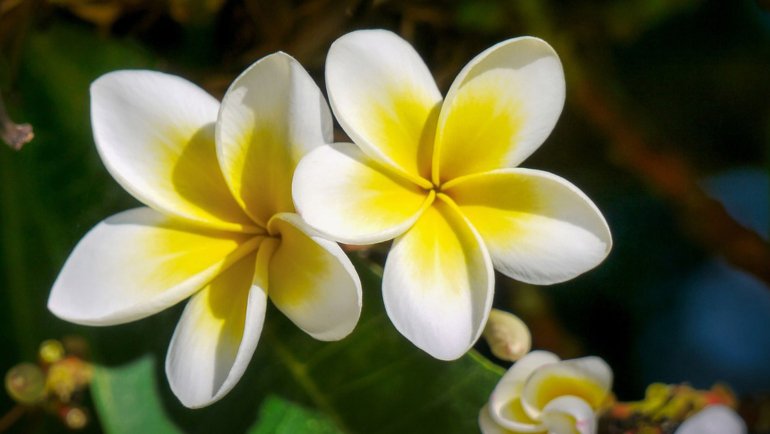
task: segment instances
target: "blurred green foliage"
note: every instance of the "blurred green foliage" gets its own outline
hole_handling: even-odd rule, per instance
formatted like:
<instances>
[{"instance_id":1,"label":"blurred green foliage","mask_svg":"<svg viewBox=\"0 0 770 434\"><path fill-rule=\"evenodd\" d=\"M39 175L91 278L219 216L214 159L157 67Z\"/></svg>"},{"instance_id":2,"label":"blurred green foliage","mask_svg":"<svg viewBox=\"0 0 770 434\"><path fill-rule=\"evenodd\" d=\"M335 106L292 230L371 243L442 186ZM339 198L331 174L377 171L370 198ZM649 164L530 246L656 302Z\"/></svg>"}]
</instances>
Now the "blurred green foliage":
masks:
<instances>
[{"instance_id":1,"label":"blurred green foliage","mask_svg":"<svg viewBox=\"0 0 770 434\"><path fill-rule=\"evenodd\" d=\"M465 433L474 431L478 412L502 373L502 369L473 353L451 363L436 360L415 348L393 329L384 311L379 293L381 281L362 261L355 261L364 286L365 299L361 321L352 334L340 342L328 343L313 340L273 309L269 309L267 323L249 369L236 388L221 401L207 408L191 411L178 404L166 385L161 368L169 335L159 338L152 349L147 341L144 348L154 350L154 358L133 359L136 349L118 349L125 341L115 342L116 335L106 328L97 340L101 361L108 366L96 370L93 386L99 416L112 433L134 433L147 426L157 426L157 432L249 432L270 427L285 429L281 424L307 423L319 429L293 432L328 432L332 426L342 432L383 433L422 432L427 424L432 431L446 433ZM159 327L147 321L125 326L127 333L139 336ZM176 315L163 315L170 335ZM115 358L117 350L124 355Z\"/></svg>"}]
</instances>

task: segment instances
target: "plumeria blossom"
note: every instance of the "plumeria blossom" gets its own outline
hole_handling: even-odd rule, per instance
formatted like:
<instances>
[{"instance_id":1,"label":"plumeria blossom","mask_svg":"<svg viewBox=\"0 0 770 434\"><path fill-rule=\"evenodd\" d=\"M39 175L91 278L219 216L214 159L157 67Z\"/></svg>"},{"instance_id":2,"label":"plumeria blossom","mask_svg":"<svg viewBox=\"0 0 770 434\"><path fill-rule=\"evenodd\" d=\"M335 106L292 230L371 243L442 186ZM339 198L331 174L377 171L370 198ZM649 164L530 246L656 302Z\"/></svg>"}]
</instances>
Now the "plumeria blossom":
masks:
<instances>
[{"instance_id":1,"label":"plumeria blossom","mask_svg":"<svg viewBox=\"0 0 770 434\"><path fill-rule=\"evenodd\" d=\"M300 214L312 226L331 239L350 244L369 244L395 239L384 269L383 294L386 310L397 329L420 348L439 359L450 360L462 356L480 336L492 305L495 269L520 281L538 284L560 283L594 267L606 257L612 244L609 229L599 210L577 187L548 172L514 167L535 151L551 132L563 107L565 92L564 74L558 56L546 42L529 36L501 42L478 55L459 73L444 100L424 62L407 42L386 30L367 30L348 33L333 44L327 57L326 78L330 103L339 123L355 143L337 143L315 149L300 162L293 181L294 199Z\"/></svg>"},{"instance_id":2,"label":"plumeria blossom","mask_svg":"<svg viewBox=\"0 0 770 434\"><path fill-rule=\"evenodd\" d=\"M248 365L261 334L268 299L303 331L320 340L338 340L350 333L361 314L361 285L353 266L338 245L318 236L295 214L291 196L291 178L297 162L309 149L331 141L332 118L322 94L303 68L292 57L278 52L255 63L233 82L221 104L199 87L178 77L151 71L116 71L99 78L91 86L92 122L98 152L113 177L145 207L124 211L101 222L82 239L67 260L51 292L48 308L62 319L85 325L114 325L140 319L190 297L171 340L166 360L166 371L171 388L184 405L197 408L214 402L234 387Z\"/></svg>"},{"instance_id":3,"label":"plumeria blossom","mask_svg":"<svg viewBox=\"0 0 770 434\"><path fill-rule=\"evenodd\" d=\"M597 412L606 404L612 384L612 370L600 357L588 357L562 361L554 354L544 351L533 351L519 360L507 371L493 391L488 404L482 408L478 418L482 434L540 433L557 434L594 434L597 429Z\"/></svg>"}]
</instances>

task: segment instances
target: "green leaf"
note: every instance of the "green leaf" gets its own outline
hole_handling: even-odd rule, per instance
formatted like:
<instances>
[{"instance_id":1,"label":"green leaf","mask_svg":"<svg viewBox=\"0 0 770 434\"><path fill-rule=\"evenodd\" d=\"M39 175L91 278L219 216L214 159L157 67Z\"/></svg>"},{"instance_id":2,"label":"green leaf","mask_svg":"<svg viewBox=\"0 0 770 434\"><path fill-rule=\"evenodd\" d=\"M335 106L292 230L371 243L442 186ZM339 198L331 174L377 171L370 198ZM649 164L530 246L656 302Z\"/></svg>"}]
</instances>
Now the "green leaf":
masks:
<instances>
[{"instance_id":1,"label":"green leaf","mask_svg":"<svg viewBox=\"0 0 770 434\"><path fill-rule=\"evenodd\" d=\"M93 373L92 386L93 399L98 413L101 417L103 429L107 432L115 434L134 434L142 430L156 434L181 434L181 430L173 424L161 404L154 368L154 358L150 355L146 355L129 363L116 367L96 366Z\"/></svg>"},{"instance_id":2,"label":"green leaf","mask_svg":"<svg viewBox=\"0 0 770 434\"><path fill-rule=\"evenodd\" d=\"M396 331L385 314L380 295L381 278L368 267L355 260L364 288L364 309L360 323L351 335L339 342L327 343L316 341L299 330L275 309L269 309L265 330L247 373L236 388L220 402L200 410L185 410L169 392L162 373L145 370L143 377L134 370L118 368L100 369L102 379L93 383L96 401L102 401L105 396L112 397L112 403L99 402L98 411L107 432L122 433L154 426L161 411L142 406L140 411L131 410L134 401L156 405L161 401L170 411L170 419L185 432L260 432L355 433L375 434L440 432L445 434L477 432L477 412L484 405L503 370L474 352L452 362L438 361L415 347ZM134 413L126 432L114 430L116 418L124 418L127 411ZM162 398L158 399L153 375L160 377ZM112 387L112 393L106 395L102 389L106 384ZM141 420L144 413L153 420ZM122 405L116 396L126 400Z\"/></svg>"},{"instance_id":3,"label":"green leaf","mask_svg":"<svg viewBox=\"0 0 770 434\"><path fill-rule=\"evenodd\" d=\"M257 423L249 429L248 434L339 434L343 433L331 421L322 414L273 395L266 397L261 407Z\"/></svg>"}]
</instances>

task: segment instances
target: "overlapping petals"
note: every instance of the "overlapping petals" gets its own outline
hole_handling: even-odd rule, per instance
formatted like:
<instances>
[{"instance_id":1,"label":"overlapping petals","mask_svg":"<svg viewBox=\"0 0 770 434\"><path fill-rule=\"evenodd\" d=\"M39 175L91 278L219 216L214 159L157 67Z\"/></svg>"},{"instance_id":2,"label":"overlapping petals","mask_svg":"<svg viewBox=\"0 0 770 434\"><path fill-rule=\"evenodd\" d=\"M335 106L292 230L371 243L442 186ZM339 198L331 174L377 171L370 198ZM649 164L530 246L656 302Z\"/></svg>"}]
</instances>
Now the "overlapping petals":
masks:
<instances>
[{"instance_id":1,"label":"overlapping petals","mask_svg":"<svg viewBox=\"0 0 770 434\"><path fill-rule=\"evenodd\" d=\"M565 82L561 64L554 50L542 40L530 37L521 37L502 42L486 50L471 60L454 81L441 110L436 141L436 149L433 155L433 180L436 184L465 175L518 165L544 142L554 127L563 107L565 96Z\"/></svg>"},{"instance_id":2,"label":"overlapping petals","mask_svg":"<svg viewBox=\"0 0 770 434\"><path fill-rule=\"evenodd\" d=\"M244 234L197 227L179 219L165 216L149 208L138 208L114 215L97 225L83 238L68 258L54 285L49 300L49 308L59 317L75 323L93 325L112 325L140 319L164 309L190 296L220 272L258 246L259 238Z\"/></svg>"},{"instance_id":3,"label":"overlapping petals","mask_svg":"<svg viewBox=\"0 0 770 434\"><path fill-rule=\"evenodd\" d=\"M360 285L352 285L351 276L356 276L356 272L339 245L316 235L297 214L282 213L273 217L268 226L272 233L280 235L281 241L277 244L269 265L268 276L271 299L276 306L280 310L299 327L315 338L321 340L338 340L348 335L354 328L359 318L361 307L360 301L361 291Z\"/></svg>"},{"instance_id":4,"label":"overlapping petals","mask_svg":"<svg viewBox=\"0 0 770 434\"><path fill-rule=\"evenodd\" d=\"M502 42L480 54L461 71L443 102L424 63L409 44L390 32L374 30L352 32L338 39L330 49L326 69L327 87L334 114L357 147L348 143L323 146L309 153L298 166L293 183L295 205L305 220L318 231L335 240L351 244L366 244L395 239L386 266L382 289L387 311L396 328L417 346L439 359L454 359L465 353L479 336L489 312L494 283L491 264L505 274L522 281L543 284L562 282L593 268L606 257L612 242L607 224L595 205L577 188L561 178L539 171L513 168L538 148L554 127L564 103L564 78L560 61L551 47L540 39L525 37Z\"/></svg>"},{"instance_id":5,"label":"overlapping petals","mask_svg":"<svg viewBox=\"0 0 770 434\"><path fill-rule=\"evenodd\" d=\"M544 351L534 351L519 360L507 371L494 390L487 405L480 411L479 422L483 434L509 433L592 434L596 432L596 414L607 402L612 382L612 372L608 365L599 357L591 357L562 361L555 355Z\"/></svg>"},{"instance_id":6,"label":"overlapping petals","mask_svg":"<svg viewBox=\"0 0 770 434\"><path fill-rule=\"evenodd\" d=\"M221 229L256 232L256 227L234 200L218 167L213 143L219 103L207 93L195 85L178 77L153 71L117 71L102 76L91 85L91 118L95 143L104 164L121 186L143 203L166 215L175 216Z\"/></svg>"},{"instance_id":7,"label":"overlapping petals","mask_svg":"<svg viewBox=\"0 0 770 434\"><path fill-rule=\"evenodd\" d=\"M431 186L426 181L429 177L435 126L442 97L429 71L418 54L407 42L390 32L382 30L353 32L340 38L332 44L327 57L326 77L331 105L338 120L350 137L370 157L399 171L406 177L426 186Z\"/></svg>"},{"instance_id":8,"label":"overlapping petals","mask_svg":"<svg viewBox=\"0 0 770 434\"><path fill-rule=\"evenodd\" d=\"M301 157L313 148L332 141L332 121L329 109L319 89L299 63L284 54L277 54L262 59L251 66L234 81L224 96L216 128L218 160L228 185L235 199L254 220L264 228L273 215L283 212L294 212L291 191L292 174Z\"/></svg>"},{"instance_id":9,"label":"overlapping petals","mask_svg":"<svg viewBox=\"0 0 770 434\"><path fill-rule=\"evenodd\" d=\"M309 224L335 240L350 244L368 244L386 241L404 233L434 200L435 193L425 191L415 184L392 173L366 155L353 144L337 143L321 147L307 155L300 163L295 174L293 186L294 199L303 211L303 216Z\"/></svg>"},{"instance_id":10,"label":"overlapping petals","mask_svg":"<svg viewBox=\"0 0 770 434\"><path fill-rule=\"evenodd\" d=\"M547 172L518 168L497 170L455 179L443 186L443 191L454 199L464 214L481 235L492 257L496 269L517 280L537 284L548 284L561 282L575 277L604 259L611 241L610 232L599 211L586 195L568 181Z\"/></svg>"},{"instance_id":11,"label":"overlapping petals","mask_svg":"<svg viewBox=\"0 0 770 434\"><path fill-rule=\"evenodd\" d=\"M289 56L279 52L255 63L232 84L221 106L203 90L180 78L151 71L121 71L103 76L92 85L92 121L98 150L110 172L132 195L149 207L127 211L106 219L89 232L70 255L51 292L48 308L61 318L81 324L106 325L141 319L191 296L174 333L165 363L171 388L183 404L193 408L207 405L219 399L235 386L245 370L259 341L268 297L298 326L318 339L335 340L348 335L358 320L361 307L361 286L352 264L337 245L320 237L294 213L290 185L295 165L306 152L331 141L331 116L321 93L301 66Z\"/></svg>"},{"instance_id":12,"label":"overlapping petals","mask_svg":"<svg viewBox=\"0 0 770 434\"><path fill-rule=\"evenodd\" d=\"M432 356L445 360L455 359L477 340L482 331L491 307L493 293L494 275L491 261L477 233L445 196L440 194L434 205L427 209L411 229L395 241L386 262L383 279L383 295L386 311L397 329L420 348L430 348Z\"/></svg>"},{"instance_id":13,"label":"overlapping petals","mask_svg":"<svg viewBox=\"0 0 770 434\"><path fill-rule=\"evenodd\" d=\"M265 316L267 297L267 287L264 277L266 266L265 262L269 260L260 249L258 254L252 253L219 275L193 296L187 304L176 328L169 347L166 362L166 372L170 385L184 405L193 408L204 406L220 398L233 388L244 372L257 345Z\"/></svg>"}]
</instances>

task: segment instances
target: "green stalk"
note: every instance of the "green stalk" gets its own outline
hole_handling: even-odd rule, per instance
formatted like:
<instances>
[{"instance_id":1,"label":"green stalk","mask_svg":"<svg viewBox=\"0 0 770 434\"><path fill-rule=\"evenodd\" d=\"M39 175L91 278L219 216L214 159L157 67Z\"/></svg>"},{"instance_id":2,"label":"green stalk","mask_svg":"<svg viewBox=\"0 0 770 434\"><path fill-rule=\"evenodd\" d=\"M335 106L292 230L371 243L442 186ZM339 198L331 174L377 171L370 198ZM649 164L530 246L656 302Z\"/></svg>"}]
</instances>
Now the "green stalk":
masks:
<instances>
[{"instance_id":1,"label":"green stalk","mask_svg":"<svg viewBox=\"0 0 770 434\"><path fill-rule=\"evenodd\" d=\"M31 291L27 281L28 271L25 256L24 229L20 204L19 186L23 185L13 164L19 160L11 156L11 151L4 149L0 149L0 223L0 244L3 273L5 277L2 288L8 302L7 307L7 314L14 332L19 353L22 358L33 358L35 351L35 324L32 317L33 310L29 295Z\"/></svg>"}]
</instances>

